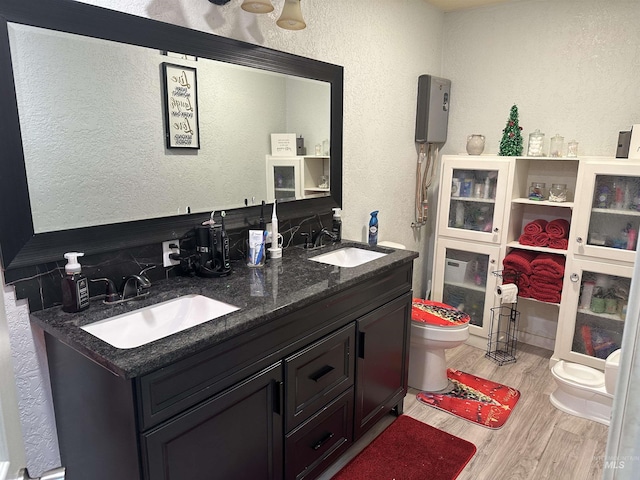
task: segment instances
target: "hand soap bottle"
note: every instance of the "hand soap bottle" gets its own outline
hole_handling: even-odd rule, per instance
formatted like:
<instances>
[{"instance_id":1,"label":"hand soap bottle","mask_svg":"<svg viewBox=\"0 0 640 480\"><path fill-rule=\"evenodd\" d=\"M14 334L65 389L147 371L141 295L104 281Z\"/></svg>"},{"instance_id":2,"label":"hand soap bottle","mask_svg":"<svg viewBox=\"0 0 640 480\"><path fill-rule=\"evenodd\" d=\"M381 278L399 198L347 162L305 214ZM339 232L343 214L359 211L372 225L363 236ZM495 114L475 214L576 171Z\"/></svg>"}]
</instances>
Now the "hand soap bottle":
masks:
<instances>
[{"instance_id":1,"label":"hand soap bottle","mask_svg":"<svg viewBox=\"0 0 640 480\"><path fill-rule=\"evenodd\" d=\"M64 253L64 256L68 261L65 267L66 276L62 279L61 284L63 303L63 311L72 313L84 310L89 307L89 300L88 279L81 272L81 266L78 262L77 258L84 255L84 253L72 252Z\"/></svg>"}]
</instances>

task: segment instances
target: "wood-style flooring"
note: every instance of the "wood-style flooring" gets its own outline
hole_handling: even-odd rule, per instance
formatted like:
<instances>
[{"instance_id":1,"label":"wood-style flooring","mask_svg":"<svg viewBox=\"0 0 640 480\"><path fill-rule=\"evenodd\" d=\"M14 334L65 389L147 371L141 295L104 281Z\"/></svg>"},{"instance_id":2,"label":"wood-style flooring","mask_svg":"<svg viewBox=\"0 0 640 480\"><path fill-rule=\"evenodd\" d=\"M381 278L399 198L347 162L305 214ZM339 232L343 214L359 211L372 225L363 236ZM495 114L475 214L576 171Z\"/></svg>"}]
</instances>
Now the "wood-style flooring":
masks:
<instances>
[{"instance_id":1,"label":"wood-style flooring","mask_svg":"<svg viewBox=\"0 0 640 480\"><path fill-rule=\"evenodd\" d=\"M555 384L549 368L550 351L519 343L515 363L500 366L485 356L485 351L466 345L447 351L448 367L457 369L513 387L521 391L521 398L506 423L501 429L493 430L472 423L417 401L415 395L418 391L410 389L404 401L404 414L476 444L477 452L459 476L459 480L493 480L497 479L530 480L596 480L601 479L608 431L606 426L561 412L550 404L549 395L555 390ZM322 479L330 479L349 459L344 458L323 475ZM382 422L377 432L371 432L372 438L387 426ZM425 480L430 476L425 472Z\"/></svg>"}]
</instances>

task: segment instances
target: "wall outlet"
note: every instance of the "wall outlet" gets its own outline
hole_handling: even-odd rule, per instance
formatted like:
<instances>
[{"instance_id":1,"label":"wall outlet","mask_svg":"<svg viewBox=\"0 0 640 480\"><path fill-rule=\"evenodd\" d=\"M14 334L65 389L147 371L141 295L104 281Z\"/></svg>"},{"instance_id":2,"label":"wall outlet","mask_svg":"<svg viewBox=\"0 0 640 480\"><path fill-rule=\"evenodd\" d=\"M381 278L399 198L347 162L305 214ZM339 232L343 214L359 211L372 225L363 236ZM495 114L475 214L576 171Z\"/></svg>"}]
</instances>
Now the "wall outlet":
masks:
<instances>
[{"instance_id":1,"label":"wall outlet","mask_svg":"<svg viewBox=\"0 0 640 480\"><path fill-rule=\"evenodd\" d=\"M167 267L175 265L179 265L179 260L171 259L169 255L172 253L180 253L179 246L179 240L172 240L170 241L165 241L162 243L163 255L163 266ZM173 245L177 248L171 248L170 245Z\"/></svg>"}]
</instances>

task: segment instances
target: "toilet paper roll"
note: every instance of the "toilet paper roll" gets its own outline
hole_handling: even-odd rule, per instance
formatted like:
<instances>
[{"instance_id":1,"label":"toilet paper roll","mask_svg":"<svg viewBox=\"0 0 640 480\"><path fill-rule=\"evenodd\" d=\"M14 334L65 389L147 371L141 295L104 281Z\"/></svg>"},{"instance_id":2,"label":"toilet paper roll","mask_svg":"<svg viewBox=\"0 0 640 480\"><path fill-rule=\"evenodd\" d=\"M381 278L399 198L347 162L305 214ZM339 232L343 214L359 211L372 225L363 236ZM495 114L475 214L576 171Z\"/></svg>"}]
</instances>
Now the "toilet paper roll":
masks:
<instances>
[{"instance_id":1,"label":"toilet paper roll","mask_svg":"<svg viewBox=\"0 0 640 480\"><path fill-rule=\"evenodd\" d=\"M504 284L506 285L501 285L496 288L496 296L500 298L502 303L517 303L518 289L515 284Z\"/></svg>"}]
</instances>

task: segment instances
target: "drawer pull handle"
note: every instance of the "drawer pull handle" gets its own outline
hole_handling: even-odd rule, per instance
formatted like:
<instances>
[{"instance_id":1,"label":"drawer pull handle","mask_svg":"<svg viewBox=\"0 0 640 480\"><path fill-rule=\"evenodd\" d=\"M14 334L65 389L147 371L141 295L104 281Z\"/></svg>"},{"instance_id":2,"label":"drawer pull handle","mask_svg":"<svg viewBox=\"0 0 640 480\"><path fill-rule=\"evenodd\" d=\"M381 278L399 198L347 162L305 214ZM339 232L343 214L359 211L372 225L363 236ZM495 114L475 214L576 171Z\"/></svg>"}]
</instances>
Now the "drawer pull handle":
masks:
<instances>
[{"instance_id":1,"label":"drawer pull handle","mask_svg":"<svg viewBox=\"0 0 640 480\"><path fill-rule=\"evenodd\" d=\"M332 438L334 437L334 433L328 433L328 434L316 443L313 447L314 450L318 450L319 449L328 441Z\"/></svg>"},{"instance_id":2,"label":"drawer pull handle","mask_svg":"<svg viewBox=\"0 0 640 480\"><path fill-rule=\"evenodd\" d=\"M334 367L329 365L325 365L325 366L309 376L309 378L315 382L317 382L323 377L329 373L334 370Z\"/></svg>"}]
</instances>

